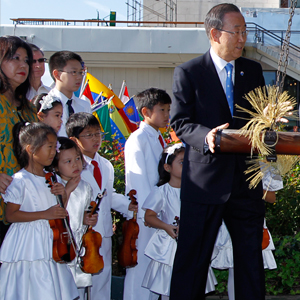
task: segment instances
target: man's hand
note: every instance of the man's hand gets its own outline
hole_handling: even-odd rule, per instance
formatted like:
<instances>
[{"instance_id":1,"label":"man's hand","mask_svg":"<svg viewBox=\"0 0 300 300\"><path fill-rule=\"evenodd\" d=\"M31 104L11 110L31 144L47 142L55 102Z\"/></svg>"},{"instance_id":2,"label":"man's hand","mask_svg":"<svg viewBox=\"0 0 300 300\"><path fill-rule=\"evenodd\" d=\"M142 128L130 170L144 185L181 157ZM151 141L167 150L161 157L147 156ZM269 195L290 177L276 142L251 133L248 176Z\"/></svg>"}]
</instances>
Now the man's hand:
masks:
<instances>
[{"instance_id":1,"label":"man's hand","mask_svg":"<svg viewBox=\"0 0 300 300\"><path fill-rule=\"evenodd\" d=\"M210 152L213 153L215 152L214 147L215 149L215 137L218 130L225 129L229 127L229 123L226 123L224 124L214 128L208 133L206 137L206 141L209 147Z\"/></svg>"}]
</instances>

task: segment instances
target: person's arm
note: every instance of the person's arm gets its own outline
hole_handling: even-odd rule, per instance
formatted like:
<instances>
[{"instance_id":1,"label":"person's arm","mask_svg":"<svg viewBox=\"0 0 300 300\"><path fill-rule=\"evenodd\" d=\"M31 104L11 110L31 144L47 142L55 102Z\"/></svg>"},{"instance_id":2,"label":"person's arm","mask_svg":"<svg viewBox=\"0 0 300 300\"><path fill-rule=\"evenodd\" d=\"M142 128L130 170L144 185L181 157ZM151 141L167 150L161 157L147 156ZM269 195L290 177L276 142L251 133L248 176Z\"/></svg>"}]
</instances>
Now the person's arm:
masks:
<instances>
[{"instance_id":1,"label":"person's arm","mask_svg":"<svg viewBox=\"0 0 300 300\"><path fill-rule=\"evenodd\" d=\"M148 175L149 170L146 163L145 147L144 140L139 139L135 139L129 138L125 145L125 167L126 189L127 194L132 188L138 192L135 196L137 198L138 206L139 217L142 217L144 214L144 210L142 210L143 203L151 191L151 187L150 182ZM129 206L129 199L128 204Z\"/></svg>"},{"instance_id":2,"label":"person's arm","mask_svg":"<svg viewBox=\"0 0 300 300\"><path fill-rule=\"evenodd\" d=\"M196 149L200 153L204 154L205 138L211 129L200 124L195 120L196 116L195 115L197 111L196 106L196 100L195 89L187 71L179 66L175 68L174 72L173 81L173 98L171 108L171 126L174 130L179 139L190 145Z\"/></svg>"},{"instance_id":3,"label":"person's arm","mask_svg":"<svg viewBox=\"0 0 300 300\"><path fill-rule=\"evenodd\" d=\"M178 237L178 226L173 225L171 224L167 224L161 220L157 217L157 213L152 210L148 209L147 209L145 213L145 221L147 224L147 226L159 229L163 229L164 230L174 239Z\"/></svg>"},{"instance_id":4,"label":"person's arm","mask_svg":"<svg viewBox=\"0 0 300 300\"><path fill-rule=\"evenodd\" d=\"M275 203L276 201L276 196L275 191L268 191L264 190L264 194L266 193L265 199L263 199L267 202L271 203Z\"/></svg>"},{"instance_id":5,"label":"person's arm","mask_svg":"<svg viewBox=\"0 0 300 300\"><path fill-rule=\"evenodd\" d=\"M55 195L55 196L59 195L62 196L62 199L64 207L67 207L68 200L69 198L69 194L68 196L65 188L63 184L56 182L55 184L54 182L51 188L51 193Z\"/></svg>"},{"instance_id":6,"label":"person's arm","mask_svg":"<svg viewBox=\"0 0 300 300\"><path fill-rule=\"evenodd\" d=\"M38 220L43 219L49 220L56 219L61 219L65 218L68 214L66 210L63 208L59 206L59 204L55 205L44 211L30 212L21 211L20 209L21 205L9 202L7 202L6 211L6 220L11 223L20 222L29 222Z\"/></svg>"},{"instance_id":7,"label":"person's arm","mask_svg":"<svg viewBox=\"0 0 300 300\"><path fill-rule=\"evenodd\" d=\"M70 179L67 183L65 187L66 195L66 196L68 200L69 198L71 193L75 190L79 183L81 179L81 175L79 175L75 177ZM64 203L65 207L67 207L68 201L67 199L66 203Z\"/></svg>"},{"instance_id":8,"label":"person's arm","mask_svg":"<svg viewBox=\"0 0 300 300\"><path fill-rule=\"evenodd\" d=\"M5 194L7 187L9 186L13 179L12 177L4 173L0 173L0 193Z\"/></svg>"},{"instance_id":9,"label":"person's arm","mask_svg":"<svg viewBox=\"0 0 300 300\"><path fill-rule=\"evenodd\" d=\"M97 224L98 218L98 214L95 214L91 215L90 212L85 211L84 213L83 224L84 225L93 226L93 227Z\"/></svg>"}]
</instances>

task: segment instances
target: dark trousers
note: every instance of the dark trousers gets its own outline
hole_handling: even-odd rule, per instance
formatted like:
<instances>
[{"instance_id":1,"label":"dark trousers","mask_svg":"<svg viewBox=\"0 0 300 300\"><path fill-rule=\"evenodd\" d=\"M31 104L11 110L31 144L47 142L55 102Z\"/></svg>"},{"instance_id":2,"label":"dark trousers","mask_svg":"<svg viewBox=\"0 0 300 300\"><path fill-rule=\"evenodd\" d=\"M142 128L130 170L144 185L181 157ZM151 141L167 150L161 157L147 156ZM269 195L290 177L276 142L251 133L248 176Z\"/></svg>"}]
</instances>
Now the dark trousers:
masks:
<instances>
[{"instance_id":1,"label":"dark trousers","mask_svg":"<svg viewBox=\"0 0 300 300\"><path fill-rule=\"evenodd\" d=\"M262 199L236 198L233 196L225 204L211 205L203 204L195 202L181 202L181 209L180 226L177 251L175 257L171 285L170 300L198 300L205 299L205 289L208 271L212 253L218 231L223 218L231 236L233 246L234 264L235 300L260 300L265 299L264 274L262 255L262 237L264 213L264 203Z\"/></svg>"}]
</instances>

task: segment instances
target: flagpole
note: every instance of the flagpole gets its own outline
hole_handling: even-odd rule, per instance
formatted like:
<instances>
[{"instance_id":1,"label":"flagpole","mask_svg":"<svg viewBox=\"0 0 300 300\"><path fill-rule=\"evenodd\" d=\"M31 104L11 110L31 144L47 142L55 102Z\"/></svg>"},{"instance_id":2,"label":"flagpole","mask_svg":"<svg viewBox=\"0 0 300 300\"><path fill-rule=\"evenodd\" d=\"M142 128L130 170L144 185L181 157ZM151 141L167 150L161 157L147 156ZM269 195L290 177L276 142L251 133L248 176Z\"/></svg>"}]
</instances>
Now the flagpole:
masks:
<instances>
[{"instance_id":1,"label":"flagpole","mask_svg":"<svg viewBox=\"0 0 300 300\"><path fill-rule=\"evenodd\" d=\"M127 102L123 104L126 105L130 100L136 96L136 95L131 96L133 97L128 97L130 98L126 101Z\"/></svg>"},{"instance_id":2,"label":"flagpole","mask_svg":"<svg viewBox=\"0 0 300 300\"><path fill-rule=\"evenodd\" d=\"M122 94L123 93L126 83L126 82L124 79L120 90L119 97L120 100L122 96Z\"/></svg>"},{"instance_id":3,"label":"flagpole","mask_svg":"<svg viewBox=\"0 0 300 300\"><path fill-rule=\"evenodd\" d=\"M88 79L85 83L83 88L81 87L79 98L81 98L86 88L89 81Z\"/></svg>"},{"instance_id":4,"label":"flagpole","mask_svg":"<svg viewBox=\"0 0 300 300\"><path fill-rule=\"evenodd\" d=\"M84 71L86 71L82 80L80 91L80 96L79 99L81 97L84 91L86 86L86 82L85 82L87 74L87 67L86 70ZM83 88L84 85L84 90Z\"/></svg>"},{"instance_id":5,"label":"flagpole","mask_svg":"<svg viewBox=\"0 0 300 300\"><path fill-rule=\"evenodd\" d=\"M102 95L103 91L101 91L95 100L95 102L96 104Z\"/></svg>"}]
</instances>

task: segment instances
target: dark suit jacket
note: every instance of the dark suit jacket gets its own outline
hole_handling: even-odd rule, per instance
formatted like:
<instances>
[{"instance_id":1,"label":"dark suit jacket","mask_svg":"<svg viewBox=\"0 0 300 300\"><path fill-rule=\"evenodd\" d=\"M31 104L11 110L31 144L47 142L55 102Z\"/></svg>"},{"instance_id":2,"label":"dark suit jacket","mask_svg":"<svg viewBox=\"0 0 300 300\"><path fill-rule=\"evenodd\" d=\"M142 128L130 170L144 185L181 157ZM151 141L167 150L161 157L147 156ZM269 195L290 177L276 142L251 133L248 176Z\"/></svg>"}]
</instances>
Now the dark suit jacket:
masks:
<instances>
[{"instance_id":1,"label":"dark suit jacket","mask_svg":"<svg viewBox=\"0 0 300 300\"><path fill-rule=\"evenodd\" d=\"M248 197L262 198L261 184L254 190L248 190L244 170L249 166L245 165L246 156L235 154L218 154L204 153L204 144L206 135L211 129L228 122L231 129L240 129L247 121L236 118L232 118L230 112L226 97L211 57L209 51L202 56L189 61L175 68L174 74L173 91L174 97L171 107L171 125L179 138L187 144L183 166L181 192L181 201L195 201L210 204L218 204L226 202L234 189L240 189L241 194L246 193ZM259 63L241 57L235 61L234 103L248 109L252 109L248 101L242 97L257 87L265 85L261 67ZM234 116L249 117L249 115L234 111ZM242 181L242 186L238 187Z\"/></svg>"}]
</instances>

